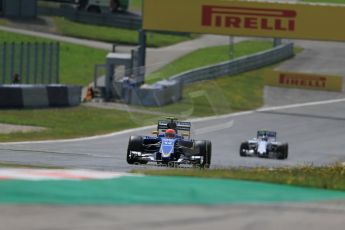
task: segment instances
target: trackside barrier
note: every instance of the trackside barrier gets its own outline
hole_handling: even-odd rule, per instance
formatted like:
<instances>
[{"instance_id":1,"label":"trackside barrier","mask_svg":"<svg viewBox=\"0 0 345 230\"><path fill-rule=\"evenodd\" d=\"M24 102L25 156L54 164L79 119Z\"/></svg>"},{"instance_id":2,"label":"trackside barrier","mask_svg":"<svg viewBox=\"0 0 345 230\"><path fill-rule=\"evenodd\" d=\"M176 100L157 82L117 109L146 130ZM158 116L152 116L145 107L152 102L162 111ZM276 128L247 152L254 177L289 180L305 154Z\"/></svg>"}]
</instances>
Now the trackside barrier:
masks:
<instances>
[{"instance_id":1,"label":"trackside barrier","mask_svg":"<svg viewBox=\"0 0 345 230\"><path fill-rule=\"evenodd\" d=\"M249 56L245 56L237 59L224 62L215 65L204 67L198 68L193 70L187 71L169 78L171 80L181 81L183 85L199 81L211 79L227 75L231 76L248 71L259 68L276 63L289 58L294 55L293 47L293 43L289 43L287 44L283 44L267 51L263 51Z\"/></svg>"},{"instance_id":2,"label":"trackside barrier","mask_svg":"<svg viewBox=\"0 0 345 230\"><path fill-rule=\"evenodd\" d=\"M21 85L17 85L0 85L0 108L36 108L57 107L61 107L78 106L81 102L81 86L61 85Z\"/></svg>"}]
</instances>

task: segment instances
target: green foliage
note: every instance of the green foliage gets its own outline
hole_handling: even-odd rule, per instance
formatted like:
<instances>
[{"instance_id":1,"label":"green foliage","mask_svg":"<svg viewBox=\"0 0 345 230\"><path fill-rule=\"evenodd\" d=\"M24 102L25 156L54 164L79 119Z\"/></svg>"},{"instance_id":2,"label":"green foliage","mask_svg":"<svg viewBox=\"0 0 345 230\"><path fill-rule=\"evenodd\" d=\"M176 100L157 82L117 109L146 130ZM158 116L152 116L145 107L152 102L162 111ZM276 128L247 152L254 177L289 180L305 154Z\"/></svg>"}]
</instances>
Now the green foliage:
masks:
<instances>
[{"instance_id":1,"label":"green foliage","mask_svg":"<svg viewBox=\"0 0 345 230\"><path fill-rule=\"evenodd\" d=\"M315 167L311 166L307 166L288 168L246 168L212 169L208 170L192 169L179 169L157 170L134 170L133 172L147 175L172 176L186 176L193 177L214 178L235 179L257 181L301 186L327 189L340 190L345 191L345 166L339 163L331 166Z\"/></svg>"}]
</instances>

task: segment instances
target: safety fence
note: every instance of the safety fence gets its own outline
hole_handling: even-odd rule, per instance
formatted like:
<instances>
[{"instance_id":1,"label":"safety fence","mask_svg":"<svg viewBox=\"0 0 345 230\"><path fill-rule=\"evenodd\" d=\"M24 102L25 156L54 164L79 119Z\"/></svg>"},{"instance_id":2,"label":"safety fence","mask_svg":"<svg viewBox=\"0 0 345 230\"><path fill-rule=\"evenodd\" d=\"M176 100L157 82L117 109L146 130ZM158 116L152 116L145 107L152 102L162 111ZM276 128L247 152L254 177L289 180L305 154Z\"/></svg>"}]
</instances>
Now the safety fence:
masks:
<instances>
[{"instance_id":1,"label":"safety fence","mask_svg":"<svg viewBox=\"0 0 345 230\"><path fill-rule=\"evenodd\" d=\"M18 43L10 42L12 43L4 42L0 44L0 84L9 84L13 83L30 84L48 84L59 83L59 53L60 45L56 42L47 43L43 42L39 43L38 42L32 43L24 42Z\"/></svg>"},{"instance_id":2,"label":"safety fence","mask_svg":"<svg viewBox=\"0 0 345 230\"><path fill-rule=\"evenodd\" d=\"M218 64L210 66L195 69L178 74L169 78L171 80L181 81L183 85L203 80L212 79L218 77L229 75L229 76L234 75L276 63L291 57L294 56L293 43L289 43L280 45L269 50L260 52L253 55L243 57L233 60L228 61Z\"/></svg>"}]
</instances>

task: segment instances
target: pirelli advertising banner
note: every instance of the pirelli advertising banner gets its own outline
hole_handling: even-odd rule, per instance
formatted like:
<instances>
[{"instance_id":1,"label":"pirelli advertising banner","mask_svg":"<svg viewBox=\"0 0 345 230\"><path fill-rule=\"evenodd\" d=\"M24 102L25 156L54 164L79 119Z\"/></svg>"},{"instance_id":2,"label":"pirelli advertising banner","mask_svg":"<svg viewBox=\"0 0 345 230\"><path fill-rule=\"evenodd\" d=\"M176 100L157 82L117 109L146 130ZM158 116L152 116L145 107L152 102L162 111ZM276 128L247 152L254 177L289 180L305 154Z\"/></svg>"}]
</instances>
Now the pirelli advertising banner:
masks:
<instances>
[{"instance_id":1,"label":"pirelli advertising banner","mask_svg":"<svg viewBox=\"0 0 345 230\"><path fill-rule=\"evenodd\" d=\"M304 39L345 41L345 6L332 6L318 5L275 3L248 1L214 0L144 0L143 23L144 30L153 30L187 32L230 35L251 36Z\"/></svg>"},{"instance_id":2,"label":"pirelli advertising banner","mask_svg":"<svg viewBox=\"0 0 345 230\"><path fill-rule=\"evenodd\" d=\"M334 91L342 91L342 77L336 76L323 75L309 74L300 73L286 72L271 71L265 73L265 81L266 85L281 87L286 87L297 88L317 90Z\"/></svg>"}]
</instances>

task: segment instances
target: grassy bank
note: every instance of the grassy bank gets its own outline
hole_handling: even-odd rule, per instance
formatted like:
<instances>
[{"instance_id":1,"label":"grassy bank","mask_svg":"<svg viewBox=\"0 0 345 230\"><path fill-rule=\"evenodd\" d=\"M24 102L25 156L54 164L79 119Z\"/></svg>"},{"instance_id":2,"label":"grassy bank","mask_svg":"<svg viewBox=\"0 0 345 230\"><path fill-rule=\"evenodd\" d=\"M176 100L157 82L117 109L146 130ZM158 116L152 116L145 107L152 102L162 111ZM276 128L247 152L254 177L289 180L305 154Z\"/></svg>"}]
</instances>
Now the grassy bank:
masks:
<instances>
[{"instance_id":1,"label":"grassy bank","mask_svg":"<svg viewBox=\"0 0 345 230\"><path fill-rule=\"evenodd\" d=\"M76 22L60 17L54 17L54 23L56 27L58 33L63 35L86 39L102 41L112 43L124 44L133 45L137 45L138 41L139 35L137 30L133 30L116 28L103 26L99 26L81 23ZM157 47L166 46L174 44L195 38L197 35L186 36L178 35L174 35L155 33L147 33L147 45L150 47Z\"/></svg>"},{"instance_id":2,"label":"grassy bank","mask_svg":"<svg viewBox=\"0 0 345 230\"><path fill-rule=\"evenodd\" d=\"M274 68L272 66L232 76L226 76L211 80L203 81L188 85L184 87L182 100L176 103L157 108L155 107L149 109L158 111L163 113L174 114L179 117L199 117L217 115L252 109L260 107L263 102L264 77L262 73L267 70Z\"/></svg>"},{"instance_id":3,"label":"grassy bank","mask_svg":"<svg viewBox=\"0 0 345 230\"><path fill-rule=\"evenodd\" d=\"M241 168L219 169L204 170L196 169L179 169L157 170L136 170L132 172L148 175L163 176L187 176L192 177L215 178L232 179L247 180L265 182L311 187L326 189L342 190L345 191L345 166L338 164L332 166L316 167L309 166L290 168L278 168L274 169L264 168Z\"/></svg>"},{"instance_id":4,"label":"grassy bank","mask_svg":"<svg viewBox=\"0 0 345 230\"><path fill-rule=\"evenodd\" d=\"M1 110L0 117L0 123L23 125L38 126L48 128L44 131L27 133L22 133L0 134L0 141L3 142L15 141L32 140L55 139L75 138L76 137L98 135L146 125L156 124L155 123L158 117L153 116L114 110L98 109L81 106L74 108L46 109L8 110Z\"/></svg>"}]
</instances>

